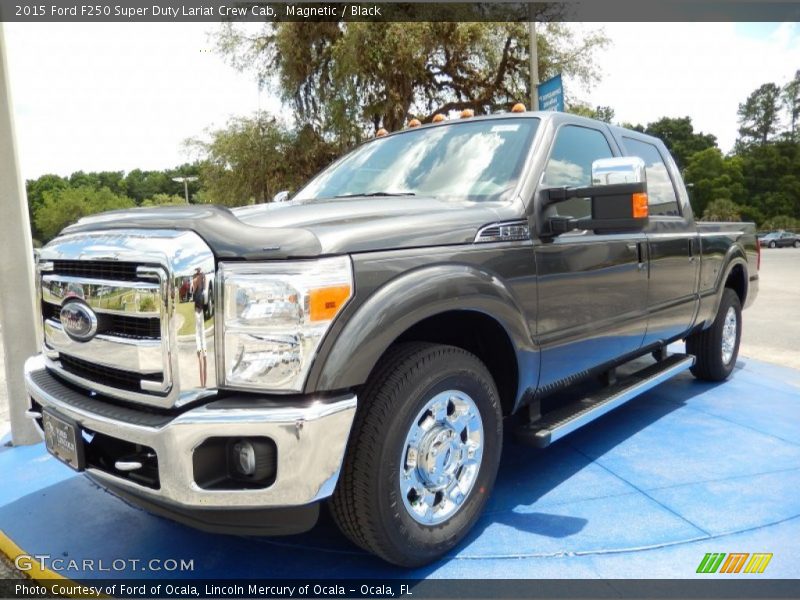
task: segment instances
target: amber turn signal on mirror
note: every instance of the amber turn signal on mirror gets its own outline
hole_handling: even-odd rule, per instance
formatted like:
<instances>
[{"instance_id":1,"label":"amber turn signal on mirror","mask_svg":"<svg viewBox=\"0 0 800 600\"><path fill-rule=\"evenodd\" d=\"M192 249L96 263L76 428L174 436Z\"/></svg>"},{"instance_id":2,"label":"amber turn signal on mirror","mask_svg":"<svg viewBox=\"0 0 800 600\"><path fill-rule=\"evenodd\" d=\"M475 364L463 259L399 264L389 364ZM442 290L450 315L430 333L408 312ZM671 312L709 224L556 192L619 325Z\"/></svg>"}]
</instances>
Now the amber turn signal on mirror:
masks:
<instances>
[{"instance_id":1,"label":"amber turn signal on mirror","mask_svg":"<svg viewBox=\"0 0 800 600\"><path fill-rule=\"evenodd\" d=\"M648 197L646 193L634 193L632 196L632 217L637 219L649 217Z\"/></svg>"}]
</instances>

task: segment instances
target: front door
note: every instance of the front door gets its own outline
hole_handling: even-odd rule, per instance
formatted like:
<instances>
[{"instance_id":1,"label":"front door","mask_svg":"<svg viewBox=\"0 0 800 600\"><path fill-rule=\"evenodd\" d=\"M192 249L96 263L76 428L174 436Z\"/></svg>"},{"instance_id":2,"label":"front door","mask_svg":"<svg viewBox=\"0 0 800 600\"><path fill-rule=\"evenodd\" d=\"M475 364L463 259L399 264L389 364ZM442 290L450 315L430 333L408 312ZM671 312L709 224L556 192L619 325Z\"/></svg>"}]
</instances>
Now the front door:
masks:
<instances>
[{"instance_id":1,"label":"front door","mask_svg":"<svg viewBox=\"0 0 800 600\"><path fill-rule=\"evenodd\" d=\"M538 300L537 339L542 353L539 389L543 390L624 355L635 352L641 347L646 328L647 269L646 240L644 233L596 234L590 231L573 231L548 240L536 241L534 249L538 278ZM604 129L565 124L556 131L551 152L539 188L590 186L592 161L613 156L611 136ZM573 199L548 208L545 217L556 213L578 218L590 215L590 199Z\"/></svg>"}]
</instances>

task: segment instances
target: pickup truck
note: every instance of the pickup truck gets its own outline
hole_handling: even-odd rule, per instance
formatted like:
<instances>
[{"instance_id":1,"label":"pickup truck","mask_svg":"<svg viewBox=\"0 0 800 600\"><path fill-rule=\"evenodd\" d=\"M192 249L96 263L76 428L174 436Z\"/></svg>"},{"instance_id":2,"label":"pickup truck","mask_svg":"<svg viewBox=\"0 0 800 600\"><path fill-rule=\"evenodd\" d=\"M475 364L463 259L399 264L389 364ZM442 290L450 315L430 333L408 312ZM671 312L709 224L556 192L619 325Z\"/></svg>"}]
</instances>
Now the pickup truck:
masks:
<instances>
[{"instance_id":1,"label":"pickup truck","mask_svg":"<svg viewBox=\"0 0 800 600\"><path fill-rule=\"evenodd\" d=\"M480 516L496 480L505 426L530 445L541 449L687 368L699 379L721 381L732 375L742 332L742 308L754 302L758 287L759 248L752 223L696 223L679 171L662 141L639 133L561 112L512 112L488 116L446 120L375 137L332 164L287 201L230 209L208 205L137 209L84 218L42 249L36 269L42 316L42 352L25 363L30 412L52 454L128 502L201 529L252 535L294 534L312 528L324 502L343 533L357 545L399 566L419 566L441 557L458 544ZM668 345L685 339L686 354L668 351Z\"/></svg>"}]
</instances>

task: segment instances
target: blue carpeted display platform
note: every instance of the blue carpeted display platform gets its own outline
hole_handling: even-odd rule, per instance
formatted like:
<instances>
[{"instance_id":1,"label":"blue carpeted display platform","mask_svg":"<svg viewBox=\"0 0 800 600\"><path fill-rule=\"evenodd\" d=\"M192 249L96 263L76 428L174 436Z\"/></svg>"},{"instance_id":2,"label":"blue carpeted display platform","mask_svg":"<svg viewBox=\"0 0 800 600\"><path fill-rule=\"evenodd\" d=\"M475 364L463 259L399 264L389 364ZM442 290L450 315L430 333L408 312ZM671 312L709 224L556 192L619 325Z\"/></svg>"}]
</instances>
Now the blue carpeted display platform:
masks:
<instances>
[{"instance_id":1,"label":"blue carpeted display platform","mask_svg":"<svg viewBox=\"0 0 800 600\"><path fill-rule=\"evenodd\" d=\"M365 577L492 578L659 578L724 577L694 574L705 552L769 552L775 555L762 577L795 578L800 574L800 372L742 358L732 379L722 384L701 383L684 373L541 452L507 440L496 487L486 513L466 540L442 562L411 572L392 567L352 546L338 532L325 512L319 525L309 534L283 538L246 538L202 533L129 507L48 456L42 445L0 450L0 529L24 552L74 559L189 559L194 560L194 572L169 575L205 578L302 578ZM62 572L66 577L151 577L158 574L130 570L113 573Z\"/></svg>"}]
</instances>

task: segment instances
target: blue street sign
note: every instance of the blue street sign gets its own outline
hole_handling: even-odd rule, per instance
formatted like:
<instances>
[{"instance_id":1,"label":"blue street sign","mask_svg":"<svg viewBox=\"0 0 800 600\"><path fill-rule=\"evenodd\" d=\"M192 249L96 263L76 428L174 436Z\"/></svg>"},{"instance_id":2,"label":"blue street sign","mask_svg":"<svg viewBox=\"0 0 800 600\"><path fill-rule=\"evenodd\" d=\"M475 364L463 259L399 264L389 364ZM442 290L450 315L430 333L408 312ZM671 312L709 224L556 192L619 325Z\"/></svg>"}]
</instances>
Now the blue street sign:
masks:
<instances>
[{"instance_id":1,"label":"blue street sign","mask_svg":"<svg viewBox=\"0 0 800 600\"><path fill-rule=\"evenodd\" d=\"M564 112L564 99L561 75L560 74L538 85L539 110L548 111L555 111Z\"/></svg>"}]
</instances>

